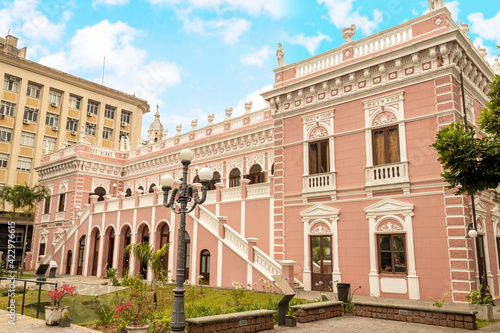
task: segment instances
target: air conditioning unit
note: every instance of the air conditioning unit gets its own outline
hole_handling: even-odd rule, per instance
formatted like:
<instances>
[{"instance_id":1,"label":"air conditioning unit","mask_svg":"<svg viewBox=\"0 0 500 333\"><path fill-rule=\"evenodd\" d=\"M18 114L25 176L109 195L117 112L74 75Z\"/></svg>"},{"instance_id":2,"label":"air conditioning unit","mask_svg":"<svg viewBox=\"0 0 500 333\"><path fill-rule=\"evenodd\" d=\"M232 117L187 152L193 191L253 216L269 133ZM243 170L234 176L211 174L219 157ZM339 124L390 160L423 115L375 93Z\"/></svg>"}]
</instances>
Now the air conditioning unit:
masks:
<instances>
[{"instance_id":1,"label":"air conditioning unit","mask_svg":"<svg viewBox=\"0 0 500 333\"><path fill-rule=\"evenodd\" d=\"M53 125L52 128L53 131L58 131L58 126L57 125Z\"/></svg>"},{"instance_id":2,"label":"air conditioning unit","mask_svg":"<svg viewBox=\"0 0 500 333\"><path fill-rule=\"evenodd\" d=\"M57 102L51 102L51 106L54 107L58 107L59 106Z\"/></svg>"},{"instance_id":3,"label":"air conditioning unit","mask_svg":"<svg viewBox=\"0 0 500 333\"><path fill-rule=\"evenodd\" d=\"M14 76L10 76L9 79L9 81L17 81L17 78Z\"/></svg>"},{"instance_id":4,"label":"air conditioning unit","mask_svg":"<svg viewBox=\"0 0 500 333\"><path fill-rule=\"evenodd\" d=\"M77 135L77 131L73 130L72 132L71 130L71 135L76 136Z\"/></svg>"},{"instance_id":5,"label":"air conditioning unit","mask_svg":"<svg viewBox=\"0 0 500 333\"><path fill-rule=\"evenodd\" d=\"M23 124L29 125L30 123L31 122L27 119L23 119Z\"/></svg>"},{"instance_id":6,"label":"air conditioning unit","mask_svg":"<svg viewBox=\"0 0 500 333\"><path fill-rule=\"evenodd\" d=\"M87 116L90 117L94 116L93 115L93 113L91 112L87 112Z\"/></svg>"},{"instance_id":7,"label":"air conditioning unit","mask_svg":"<svg viewBox=\"0 0 500 333\"><path fill-rule=\"evenodd\" d=\"M4 119L5 118L5 114L2 113L0 116L0 119Z\"/></svg>"},{"instance_id":8,"label":"air conditioning unit","mask_svg":"<svg viewBox=\"0 0 500 333\"><path fill-rule=\"evenodd\" d=\"M127 126L127 122L123 121L121 123L122 128L123 127Z\"/></svg>"}]
</instances>

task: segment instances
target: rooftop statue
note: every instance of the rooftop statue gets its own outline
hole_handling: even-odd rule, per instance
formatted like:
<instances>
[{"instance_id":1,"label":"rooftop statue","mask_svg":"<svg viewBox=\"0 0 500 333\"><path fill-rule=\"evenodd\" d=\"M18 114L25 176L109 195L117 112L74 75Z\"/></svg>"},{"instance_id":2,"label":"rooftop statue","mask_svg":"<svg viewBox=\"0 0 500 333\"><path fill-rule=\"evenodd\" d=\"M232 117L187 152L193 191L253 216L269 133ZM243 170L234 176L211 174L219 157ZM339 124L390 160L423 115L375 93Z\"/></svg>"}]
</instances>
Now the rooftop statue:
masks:
<instances>
[{"instance_id":1,"label":"rooftop statue","mask_svg":"<svg viewBox=\"0 0 500 333\"><path fill-rule=\"evenodd\" d=\"M442 7L444 7L444 0L428 0L430 9L430 11L432 11Z\"/></svg>"},{"instance_id":2,"label":"rooftop statue","mask_svg":"<svg viewBox=\"0 0 500 333\"><path fill-rule=\"evenodd\" d=\"M278 67L282 67L285 66L284 57L284 51L281 43L278 43L278 49L276 53L277 58L278 62Z\"/></svg>"}]
</instances>

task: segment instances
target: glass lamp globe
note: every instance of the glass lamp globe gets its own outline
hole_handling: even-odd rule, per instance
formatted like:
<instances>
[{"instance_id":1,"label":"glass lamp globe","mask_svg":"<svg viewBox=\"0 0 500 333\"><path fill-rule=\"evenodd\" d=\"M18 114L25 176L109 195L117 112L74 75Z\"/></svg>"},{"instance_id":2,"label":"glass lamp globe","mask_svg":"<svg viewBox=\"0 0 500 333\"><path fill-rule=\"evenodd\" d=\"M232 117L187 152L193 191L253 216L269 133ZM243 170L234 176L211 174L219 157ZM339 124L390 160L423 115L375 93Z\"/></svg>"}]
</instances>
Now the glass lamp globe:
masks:
<instances>
[{"instance_id":1,"label":"glass lamp globe","mask_svg":"<svg viewBox=\"0 0 500 333\"><path fill-rule=\"evenodd\" d=\"M162 187L172 187L172 186L174 183L174 179L170 174L169 176L168 174L163 176L162 175L161 182Z\"/></svg>"},{"instance_id":2,"label":"glass lamp globe","mask_svg":"<svg viewBox=\"0 0 500 333\"><path fill-rule=\"evenodd\" d=\"M213 176L213 173L211 169L207 167L203 167L199 172L199 177L201 181L208 181L212 180Z\"/></svg>"},{"instance_id":3,"label":"glass lamp globe","mask_svg":"<svg viewBox=\"0 0 500 333\"><path fill-rule=\"evenodd\" d=\"M469 237L473 238L477 237L478 234L476 230L474 229L470 229L468 232Z\"/></svg>"},{"instance_id":4,"label":"glass lamp globe","mask_svg":"<svg viewBox=\"0 0 500 333\"><path fill-rule=\"evenodd\" d=\"M192 150L188 149L182 149L179 155L180 160L183 161L192 161L192 160L194 157L194 153Z\"/></svg>"}]
</instances>

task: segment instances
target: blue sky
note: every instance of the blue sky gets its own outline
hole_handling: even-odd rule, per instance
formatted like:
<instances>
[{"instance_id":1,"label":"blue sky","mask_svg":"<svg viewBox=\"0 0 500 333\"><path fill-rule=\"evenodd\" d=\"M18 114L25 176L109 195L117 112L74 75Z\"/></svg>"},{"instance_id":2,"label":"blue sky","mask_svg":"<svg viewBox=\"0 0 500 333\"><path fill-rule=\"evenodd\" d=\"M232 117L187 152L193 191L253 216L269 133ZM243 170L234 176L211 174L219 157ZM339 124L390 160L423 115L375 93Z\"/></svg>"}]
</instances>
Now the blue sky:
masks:
<instances>
[{"instance_id":1,"label":"blue sky","mask_svg":"<svg viewBox=\"0 0 500 333\"><path fill-rule=\"evenodd\" d=\"M19 38L20 45L29 47L26 58L95 82L101 82L103 57L107 57L104 84L148 100L153 112L143 118L143 138L152 120L156 105L160 105L161 120L171 135L175 134L175 126L182 123L184 132L189 131L191 120L198 119L198 128L207 124L207 115L215 113L215 122L223 120L225 108L234 107L234 116L243 113L245 101L253 100L255 109L265 106L258 93L270 89L274 81L273 69L278 65L275 54L279 42L283 43L286 64L302 60L312 55L327 51L343 43L340 29L353 23L357 25L355 40L399 24L422 14L428 9L428 1L383 0L379 1L358 0L86 0L16 0L12 1L0 1L0 35L5 36L10 28L11 34ZM494 45L500 44L500 2L496 0L480 1L444 1L457 23L461 20L470 25L469 36L475 44L486 47L490 61L499 54Z\"/></svg>"}]
</instances>

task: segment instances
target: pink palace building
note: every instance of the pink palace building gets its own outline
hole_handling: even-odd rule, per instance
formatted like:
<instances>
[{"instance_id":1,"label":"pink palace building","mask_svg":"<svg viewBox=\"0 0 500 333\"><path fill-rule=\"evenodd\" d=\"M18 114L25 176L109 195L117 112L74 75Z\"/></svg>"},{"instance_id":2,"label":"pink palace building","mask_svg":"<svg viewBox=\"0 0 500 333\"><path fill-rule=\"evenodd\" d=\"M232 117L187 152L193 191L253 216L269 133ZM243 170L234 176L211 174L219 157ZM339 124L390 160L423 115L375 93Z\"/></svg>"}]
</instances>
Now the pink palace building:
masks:
<instances>
[{"instance_id":1,"label":"pink palace building","mask_svg":"<svg viewBox=\"0 0 500 333\"><path fill-rule=\"evenodd\" d=\"M163 261L164 268L176 274L178 216L163 206L160 178L167 173L178 179L182 176L179 152L186 147L192 149L195 156L190 167L189 182L198 183L196 169L208 166L214 171L207 200L187 216L185 278L195 284L199 275L211 286L231 287L234 282L261 287L261 279L272 280L272 275L281 274L308 290L318 290L341 282L362 287L359 294L385 297L426 300L451 292L453 302L464 302L471 289L487 284L494 295L500 293L500 210L497 190L489 191L476 196L477 238L466 238L468 225L471 221L470 197L453 195L440 176L442 169L431 146L440 127L463 118L462 97L467 115L473 126L487 100L488 86L499 67L497 61L491 66L485 59L485 50L476 48L467 36L467 24L456 25L447 9L438 0L429 13L363 39L353 40L355 25L342 30L346 42L335 49L287 66L279 53L273 90L261 94L270 106L253 112L249 102L243 115L232 118L232 109L226 109L226 119L216 123L212 114L206 127L197 129L197 121L183 134L180 124L172 137L165 136L158 111L150 129L148 142L131 149L124 139L120 150L92 146L81 133L77 145L44 156L38 171L41 183L50 189L51 197L37 206L32 252L28 254L28 267L56 260L59 274L102 276L109 267L152 276L135 258L124 258L123 249L127 244L147 241L157 249L170 241L170 251ZM463 76L464 97L461 92L460 72Z\"/></svg>"}]
</instances>

